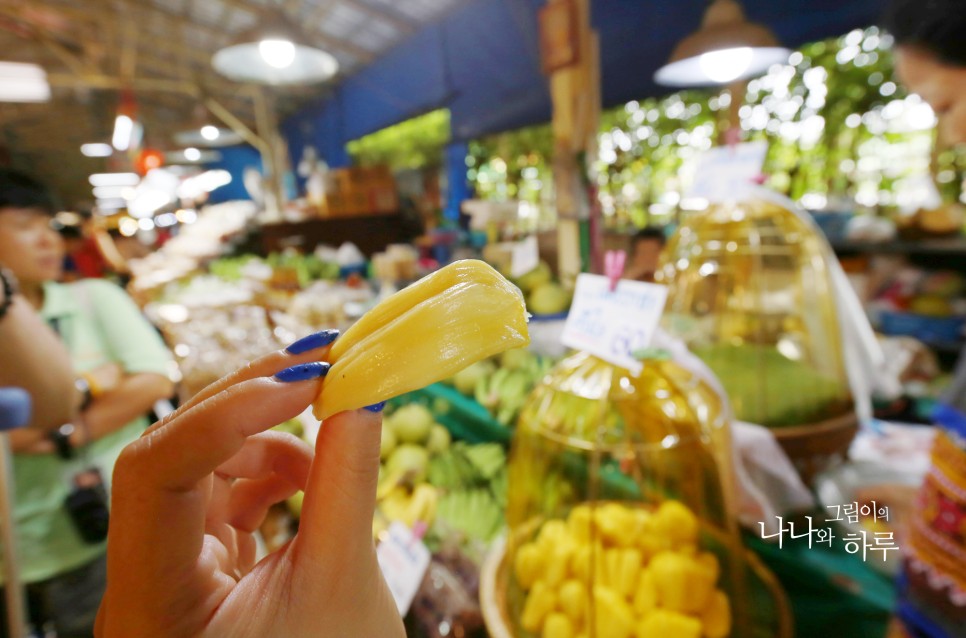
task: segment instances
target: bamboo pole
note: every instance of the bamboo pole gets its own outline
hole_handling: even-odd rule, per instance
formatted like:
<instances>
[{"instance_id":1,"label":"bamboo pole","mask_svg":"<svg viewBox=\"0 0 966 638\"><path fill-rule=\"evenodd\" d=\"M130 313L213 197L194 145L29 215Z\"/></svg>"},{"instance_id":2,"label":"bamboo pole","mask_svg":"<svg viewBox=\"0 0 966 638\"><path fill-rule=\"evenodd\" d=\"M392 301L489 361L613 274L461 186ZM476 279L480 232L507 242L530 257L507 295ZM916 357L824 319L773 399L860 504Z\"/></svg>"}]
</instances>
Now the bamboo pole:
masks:
<instances>
[{"instance_id":1,"label":"bamboo pole","mask_svg":"<svg viewBox=\"0 0 966 638\"><path fill-rule=\"evenodd\" d=\"M586 166L596 155L596 135L599 124L600 100L599 58L597 36L590 26L590 0L550 0L551 4L569 4L572 8L573 34L578 50L576 63L554 71L549 79L553 108L552 129L554 137L553 169L557 214L558 277L565 286L572 287L583 266L580 247L580 229L582 221L587 220L592 208L588 206Z\"/></svg>"}]
</instances>

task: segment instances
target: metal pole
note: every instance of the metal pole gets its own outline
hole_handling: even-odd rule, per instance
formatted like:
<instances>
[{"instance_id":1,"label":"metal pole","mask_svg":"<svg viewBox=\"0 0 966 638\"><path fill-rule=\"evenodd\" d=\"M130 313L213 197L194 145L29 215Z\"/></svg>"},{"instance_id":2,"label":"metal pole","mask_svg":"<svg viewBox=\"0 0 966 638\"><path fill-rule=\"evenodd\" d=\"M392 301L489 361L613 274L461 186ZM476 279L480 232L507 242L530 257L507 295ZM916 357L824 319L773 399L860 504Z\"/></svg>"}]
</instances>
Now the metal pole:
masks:
<instances>
[{"instance_id":1,"label":"metal pole","mask_svg":"<svg viewBox=\"0 0 966 638\"><path fill-rule=\"evenodd\" d=\"M0 388L0 430L4 431L0 436L0 540L3 546L3 564L5 597L8 626L8 635L12 638L26 638L27 617L22 586L19 574L19 561L17 553L16 537L12 515L13 509L13 483L11 450L7 430L25 426L29 420L30 410L30 394L19 388Z\"/></svg>"}]
</instances>

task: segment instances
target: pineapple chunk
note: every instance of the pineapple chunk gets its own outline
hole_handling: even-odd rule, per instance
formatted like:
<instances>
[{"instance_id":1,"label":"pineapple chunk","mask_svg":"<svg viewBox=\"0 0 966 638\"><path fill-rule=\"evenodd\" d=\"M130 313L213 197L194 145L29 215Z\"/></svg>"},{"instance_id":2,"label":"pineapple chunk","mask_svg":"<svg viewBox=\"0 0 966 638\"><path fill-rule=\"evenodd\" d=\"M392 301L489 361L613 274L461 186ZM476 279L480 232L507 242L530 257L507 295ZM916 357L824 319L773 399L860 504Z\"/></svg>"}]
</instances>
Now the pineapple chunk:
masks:
<instances>
[{"instance_id":1,"label":"pineapple chunk","mask_svg":"<svg viewBox=\"0 0 966 638\"><path fill-rule=\"evenodd\" d=\"M489 265L477 260L464 260L452 264L426 277L383 301L364 316L333 344L328 357L332 365L313 407L314 416L320 420L342 411L361 408L425 386L445 378L477 361L509 349L528 345L527 314L521 292Z\"/></svg>"}]
</instances>

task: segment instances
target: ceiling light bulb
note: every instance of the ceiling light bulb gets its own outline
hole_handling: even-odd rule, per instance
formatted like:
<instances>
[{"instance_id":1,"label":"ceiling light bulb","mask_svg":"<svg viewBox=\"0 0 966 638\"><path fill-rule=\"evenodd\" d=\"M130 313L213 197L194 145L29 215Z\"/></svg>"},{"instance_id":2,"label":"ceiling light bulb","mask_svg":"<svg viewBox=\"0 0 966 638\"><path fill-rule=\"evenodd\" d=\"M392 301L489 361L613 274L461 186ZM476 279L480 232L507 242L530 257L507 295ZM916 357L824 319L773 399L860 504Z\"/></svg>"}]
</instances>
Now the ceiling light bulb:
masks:
<instances>
[{"instance_id":1,"label":"ceiling light bulb","mask_svg":"<svg viewBox=\"0 0 966 638\"><path fill-rule=\"evenodd\" d=\"M201 156L201 152L196 148L191 147L184 150L184 156L186 160L194 162L200 160Z\"/></svg>"},{"instance_id":2,"label":"ceiling light bulb","mask_svg":"<svg viewBox=\"0 0 966 638\"><path fill-rule=\"evenodd\" d=\"M709 79L717 83L726 83L741 77L748 69L752 61L753 53L751 47L738 47L736 48L723 49L701 54L699 60L700 68Z\"/></svg>"},{"instance_id":3,"label":"ceiling light bulb","mask_svg":"<svg viewBox=\"0 0 966 638\"><path fill-rule=\"evenodd\" d=\"M108 157L113 154L113 149L110 144L100 143L87 143L81 145L80 150L83 155L89 157Z\"/></svg>"},{"instance_id":4,"label":"ceiling light bulb","mask_svg":"<svg viewBox=\"0 0 966 638\"><path fill-rule=\"evenodd\" d=\"M112 140L113 147L119 151L126 151L130 147L134 129L134 122L128 115L118 115L115 121L115 125Z\"/></svg>"},{"instance_id":5,"label":"ceiling light bulb","mask_svg":"<svg viewBox=\"0 0 966 638\"><path fill-rule=\"evenodd\" d=\"M51 92L46 73L43 68L35 64L8 62L0 62L0 102L45 102L50 100Z\"/></svg>"},{"instance_id":6,"label":"ceiling light bulb","mask_svg":"<svg viewBox=\"0 0 966 638\"><path fill-rule=\"evenodd\" d=\"M206 140L211 141L217 140L220 134L218 128L212 125L206 125L201 127L200 132L201 136Z\"/></svg>"},{"instance_id":7,"label":"ceiling light bulb","mask_svg":"<svg viewBox=\"0 0 966 638\"><path fill-rule=\"evenodd\" d=\"M258 46L260 55L266 63L275 68L281 69L289 67L294 61L295 57L295 44L288 40L274 39L266 39L260 41Z\"/></svg>"}]
</instances>

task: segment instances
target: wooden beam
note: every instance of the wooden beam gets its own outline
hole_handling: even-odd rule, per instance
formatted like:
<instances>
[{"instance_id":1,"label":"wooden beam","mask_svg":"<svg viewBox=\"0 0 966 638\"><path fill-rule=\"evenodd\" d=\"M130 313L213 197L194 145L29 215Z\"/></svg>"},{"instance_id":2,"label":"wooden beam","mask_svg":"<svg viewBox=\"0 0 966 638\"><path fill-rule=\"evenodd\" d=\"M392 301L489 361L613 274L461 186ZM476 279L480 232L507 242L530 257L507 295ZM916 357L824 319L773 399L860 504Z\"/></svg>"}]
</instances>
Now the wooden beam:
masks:
<instances>
[{"instance_id":1,"label":"wooden beam","mask_svg":"<svg viewBox=\"0 0 966 638\"><path fill-rule=\"evenodd\" d=\"M31 35L32 39L52 53L68 68L77 73L86 73L96 71L95 67L66 46L57 37L57 35L40 24L23 16L23 7L8 7L0 4L0 13L18 24Z\"/></svg>"},{"instance_id":2,"label":"wooden beam","mask_svg":"<svg viewBox=\"0 0 966 638\"><path fill-rule=\"evenodd\" d=\"M51 86L82 87L117 90L129 87L137 91L151 91L174 92L190 95L199 95L200 91L197 86L184 80L155 78L135 77L128 79L100 74L83 73L79 74L68 74L50 73L47 77Z\"/></svg>"}]
</instances>

